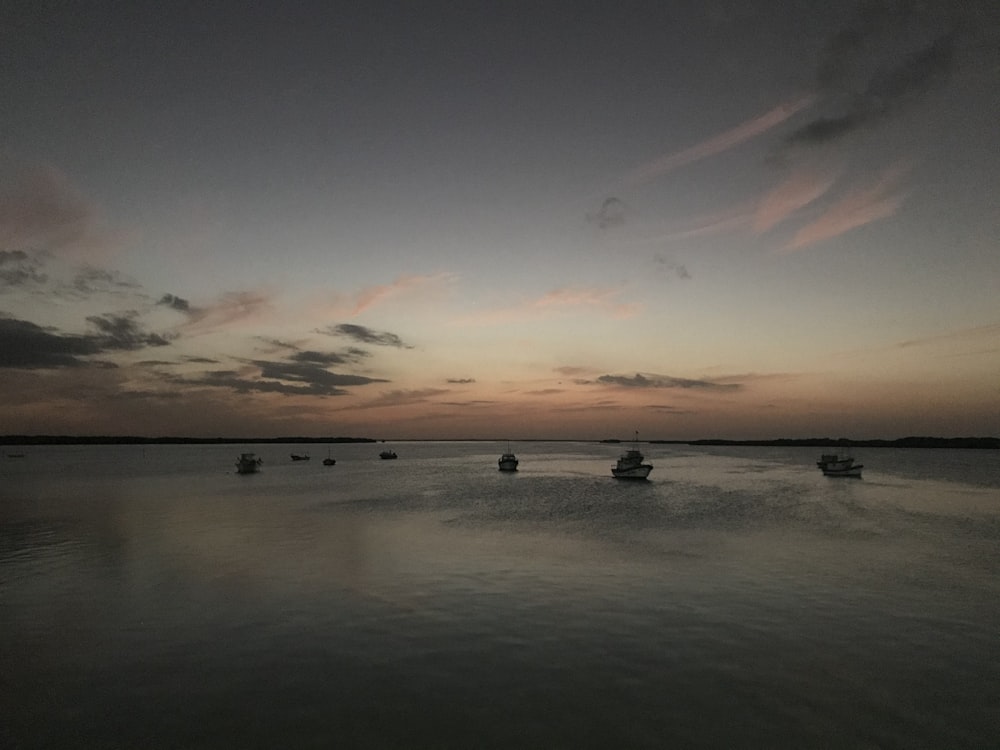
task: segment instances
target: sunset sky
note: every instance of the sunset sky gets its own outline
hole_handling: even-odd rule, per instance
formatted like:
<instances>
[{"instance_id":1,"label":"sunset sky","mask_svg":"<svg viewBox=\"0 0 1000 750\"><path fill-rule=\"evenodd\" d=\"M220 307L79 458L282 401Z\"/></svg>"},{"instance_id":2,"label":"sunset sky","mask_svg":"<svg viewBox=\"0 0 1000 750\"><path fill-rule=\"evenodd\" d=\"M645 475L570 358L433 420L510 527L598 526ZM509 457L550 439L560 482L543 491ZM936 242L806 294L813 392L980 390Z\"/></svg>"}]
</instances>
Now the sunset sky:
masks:
<instances>
[{"instance_id":1,"label":"sunset sky","mask_svg":"<svg viewBox=\"0 0 1000 750\"><path fill-rule=\"evenodd\" d=\"M203 436L349 435L382 438L627 438L637 429L643 439L1000 435L1000 5L995 0L567 3L237 3L20 3L0 29L0 434Z\"/></svg>"}]
</instances>

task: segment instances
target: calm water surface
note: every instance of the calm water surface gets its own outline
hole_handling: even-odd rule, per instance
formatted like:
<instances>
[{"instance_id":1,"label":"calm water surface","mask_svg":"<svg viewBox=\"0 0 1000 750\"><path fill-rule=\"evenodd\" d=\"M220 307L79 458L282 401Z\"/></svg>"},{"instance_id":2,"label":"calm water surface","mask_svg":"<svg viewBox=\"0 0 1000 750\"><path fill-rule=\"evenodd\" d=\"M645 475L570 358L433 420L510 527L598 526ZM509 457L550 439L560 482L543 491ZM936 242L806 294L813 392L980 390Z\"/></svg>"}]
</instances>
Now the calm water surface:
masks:
<instances>
[{"instance_id":1,"label":"calm water surface","mask_svg":"<svg viewBox=\"0 0 1000 750\"><path fill-rule=\"evenodd\" d=\"M326 448L308 445L311 462L290 462L305 446L68 446L8 448L0 456L0 748L631 748L708 747L983 748L1000 743L1000 452L868 449L855 454L867 466L863 480L825 479L814 465L818 450L642 446L655 468L648 483L616 482L609 471L622 446L579 443L515 443L522 467L515 475L495 471L502 443L397 443L398 461L379 461L375 444L331 446L337 466L323 467ZM260 475L236 476L233 463L240 450L256 450L266 461Z\"/></svg>"}]
</instances>

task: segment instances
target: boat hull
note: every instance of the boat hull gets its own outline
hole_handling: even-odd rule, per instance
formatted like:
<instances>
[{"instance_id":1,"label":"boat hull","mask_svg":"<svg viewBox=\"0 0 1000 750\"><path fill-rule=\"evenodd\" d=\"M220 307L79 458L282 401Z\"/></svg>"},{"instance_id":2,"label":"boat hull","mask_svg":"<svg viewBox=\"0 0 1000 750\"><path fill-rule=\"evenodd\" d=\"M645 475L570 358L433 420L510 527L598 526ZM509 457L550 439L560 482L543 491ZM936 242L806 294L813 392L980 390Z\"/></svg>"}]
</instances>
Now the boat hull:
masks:
<instances>
[{"instance_id":1,"label":"boat hull","mask_svg":"<svg viewBox=\"0 0 1000 750\"><path fill-rule=\"evenodd\" d=\"M834 467L828 466L821 469L824 476L833 477L860 478L862 473L863 465L853 465L848 467Z\"/></svg>"},{"instance_id":2,"label":"boat hull","mask_svg":"<svg viewBox=\"0 0 1000 750\"><path fill-rule=\"evenodd\" d=\"M653 468L651 464L644 464L625 468L612 467L612 473L615 479L624 479L645 480L648 476Z\"/></svg>"},{"instance_id":3,"label":"boat hull","mask_svg":"<svg viewBox=\"0 0 1000 750\"><path fill-rule=\"evenodd\" d=\"M518 463L518 459L500 459L498 462L499 471L509 472L513 472L517 471Z\"/></svg>"}]
</instances>

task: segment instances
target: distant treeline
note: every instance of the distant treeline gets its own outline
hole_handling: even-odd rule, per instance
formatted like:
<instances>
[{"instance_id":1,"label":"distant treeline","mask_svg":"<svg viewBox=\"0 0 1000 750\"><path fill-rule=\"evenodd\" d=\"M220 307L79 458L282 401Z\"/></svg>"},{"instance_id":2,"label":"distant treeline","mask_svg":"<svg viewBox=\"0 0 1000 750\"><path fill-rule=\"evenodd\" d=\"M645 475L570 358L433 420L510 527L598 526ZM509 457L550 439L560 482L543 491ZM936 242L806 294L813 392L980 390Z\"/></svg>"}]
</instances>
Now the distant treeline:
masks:
<instances>
[{"instance_id":1,"label":"distant treeline","mask_svg":"<svg viewBox=\"0 0 1000 750\"><path fill-rule=\"evenodd\" d=\"M378 441L371 438L343 437L287 437L265 438L232 438L228 437L208 438L174 437L99 436L18 435L0 436L0 445L53 445L76 444L93 445L160 444L264 444L287 443L323 444L330 443L373 443Z\"/></svg>"},{"instance_id":2,"label":"distant treeline","mask_svg":"<svg viewBox=\"0 0 1000 750\"><path fill-rule=\"evenodd\" d=\"M986 437L971 437L951 438L912 436L893 440L883 440L879 439L863 440L820 438L756 440L734 440L712 439L692 441L648 441L652 443L679 443L690 445L719 446L809 447L926 448L983 449L1000 449L1000 438Z\"/></svg>"}]
</instances>

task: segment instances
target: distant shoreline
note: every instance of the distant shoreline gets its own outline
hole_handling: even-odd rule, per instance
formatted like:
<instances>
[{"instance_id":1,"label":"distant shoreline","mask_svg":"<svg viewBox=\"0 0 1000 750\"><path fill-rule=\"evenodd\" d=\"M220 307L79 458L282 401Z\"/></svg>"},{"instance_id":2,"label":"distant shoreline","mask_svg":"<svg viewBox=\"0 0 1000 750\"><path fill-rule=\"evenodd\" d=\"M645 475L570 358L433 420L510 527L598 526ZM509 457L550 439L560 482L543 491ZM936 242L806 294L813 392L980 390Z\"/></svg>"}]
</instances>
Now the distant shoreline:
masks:
<instances>
[{"instance_id":1,"label":"distant shoreline","mask_svg":"<svg viewBox=\"0 0 1000 750\"><path fill-rule=\"evenodd\" d=\"M961 449L1000 449L1000 437L968 437L952 438L912 436L893 440L875 439L819 438L744 440L710 439L688 440L657 440L639 441L651 444L668 444L698 446L797 447L864 448L938 448ZM185 437L94 436L43 435L2 435L0 445L141 445L164 444L308 444L376 443L386 441L372 438L358 437L318 437L286 436L270 438L241 438L225 437L207 438ZM616 439L590 440L568 439L516 439L517 443L554 442L587 442L616 444L627 441ZM398 441L392 442L501 442L507 438L465 438L461 439L433 439Z\"/></svg>"}]
</instances>

